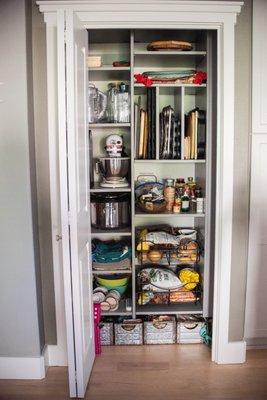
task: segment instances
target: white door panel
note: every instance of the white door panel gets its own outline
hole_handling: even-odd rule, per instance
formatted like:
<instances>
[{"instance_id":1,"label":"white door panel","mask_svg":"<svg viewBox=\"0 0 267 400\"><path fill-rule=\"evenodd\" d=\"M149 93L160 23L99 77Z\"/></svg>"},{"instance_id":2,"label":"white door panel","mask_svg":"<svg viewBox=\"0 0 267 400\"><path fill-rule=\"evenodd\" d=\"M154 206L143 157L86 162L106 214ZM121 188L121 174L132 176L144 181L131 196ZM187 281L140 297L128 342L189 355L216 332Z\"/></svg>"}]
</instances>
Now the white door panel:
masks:
<instances>
[{"instance_id":1,"label":"white door panel","mask_svg":"<svg viewBox=\"0 0 267 400\"><path fill-rule=\"evenodd\" d=\"M66 12L66 71L67 93L67 133L68 155L69 200L70 222L70 242L71 264L74 332L77 391L77 397L84 397L95 356L94 345L94 336L93 305L90 296L92 283L89 271L89 245L90 231L89 198L89 164L87 110L87 68L86 64L87 50L87 32L82 26L77 16L71 10Z\"/></svg>"}]
</instances>

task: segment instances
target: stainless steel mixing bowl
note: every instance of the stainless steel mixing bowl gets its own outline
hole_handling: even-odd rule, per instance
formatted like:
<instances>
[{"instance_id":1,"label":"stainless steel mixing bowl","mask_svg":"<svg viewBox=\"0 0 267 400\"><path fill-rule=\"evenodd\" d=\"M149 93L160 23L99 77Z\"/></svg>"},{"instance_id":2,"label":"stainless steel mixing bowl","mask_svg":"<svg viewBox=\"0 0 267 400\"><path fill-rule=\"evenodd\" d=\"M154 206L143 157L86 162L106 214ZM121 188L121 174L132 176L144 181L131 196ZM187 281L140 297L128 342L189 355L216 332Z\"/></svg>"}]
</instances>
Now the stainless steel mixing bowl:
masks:
<instances>
[{"instance_id":1,"label":"stainless steel mixing bowl","mask_svg":"<svg viewBox=\"0 0 267 400\"><path fill-rule=\"evenodd\" d=\"M130 157L101 157L98 161L99 170L100 172L107 181L110 180L114 181L115 180L119 180L126 177L129 169L130 161Z\"/></svg>"}]
</instances>

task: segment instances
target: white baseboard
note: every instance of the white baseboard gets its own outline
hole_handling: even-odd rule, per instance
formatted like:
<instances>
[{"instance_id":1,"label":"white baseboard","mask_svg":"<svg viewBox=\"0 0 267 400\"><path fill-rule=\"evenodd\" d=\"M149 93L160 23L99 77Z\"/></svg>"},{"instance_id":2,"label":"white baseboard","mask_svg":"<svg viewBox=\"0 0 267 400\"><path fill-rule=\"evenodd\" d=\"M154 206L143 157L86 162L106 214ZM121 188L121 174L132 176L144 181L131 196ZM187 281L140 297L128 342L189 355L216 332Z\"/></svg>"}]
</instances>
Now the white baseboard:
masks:
<instances>
[{"instance_id":1,"label":"white baseboard","mask_svg":"<svg viewBox=\"0 0 267 400\"><path fill-rule=\"evenodd\" d=\"M255 349L266 349L267 347L267 337L260 338L260 337L258 338L246 338L247 348L248 350Z\"/></svg>"},{"instance_id":2,"label":"white baseboard","mask_svg":"<svg viewBox=\"0 0 267 400\"><path fill-rule=\"evenodd\" d=\"M50 366L67 366L68 364L66 349L61 346L57 345L49 345L46 347L47 351L47 361L48 361L47 365Z\"/></svg>"},{"instance_id":3,"label":"white baseboard","mask_svg":"<svg viewBox=\"0 0 267 400\"><path fill-rule=\"evenodd\" d=\"M45 378L45 359L43 355L39 357L0 357L0 379L41 379Z\"/></svg>"},{"instance_id":4,"label":"white baseboard","mask_svg":"<svg viewBox=\"0 0 267 400\"><path fill-rule=\"evenodd\" d=\"M228 342L227 346L224 346L223 351L219 356L217 361L215 361L219 364L241 364L245 362L246 360L246 342L244 341L239 341L235 342Z\"/></svg>"}]
</instances>

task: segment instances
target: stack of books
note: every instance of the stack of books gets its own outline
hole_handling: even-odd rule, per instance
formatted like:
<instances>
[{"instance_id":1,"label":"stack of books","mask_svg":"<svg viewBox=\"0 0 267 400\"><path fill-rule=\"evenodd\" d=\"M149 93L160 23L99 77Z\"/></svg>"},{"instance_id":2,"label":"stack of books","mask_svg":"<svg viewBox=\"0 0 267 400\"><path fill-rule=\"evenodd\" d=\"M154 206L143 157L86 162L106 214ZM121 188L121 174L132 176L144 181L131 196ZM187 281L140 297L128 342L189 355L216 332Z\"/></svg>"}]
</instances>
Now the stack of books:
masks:
<instances>
[{"instance_id":1,"label":"stack of books","mask_svg":"<svg viewBox=\"0 0 267 400\"><path fill-rule=\"evenodd\" d=\"M190 160L205 159L206 153L206 115L205 111L198 109L200 108L196 108L191 110L185 118L185 135L183 143L183 159Z\"/></svg>"},{"instance_id":2,"label":"stack of books","mask_svg":"<svg viewBox=\"0 0 267 400\"><path fill-rule=\"evenodd\" d=\"M146 111L141 106L141 98L138 99L138 103L135 103L134 109L135 145L135 153L136 159L156 159L156 116L155 112L156 108L156 95L155 88L147 88L147 100Z\"/></svg>"}]
</instances>

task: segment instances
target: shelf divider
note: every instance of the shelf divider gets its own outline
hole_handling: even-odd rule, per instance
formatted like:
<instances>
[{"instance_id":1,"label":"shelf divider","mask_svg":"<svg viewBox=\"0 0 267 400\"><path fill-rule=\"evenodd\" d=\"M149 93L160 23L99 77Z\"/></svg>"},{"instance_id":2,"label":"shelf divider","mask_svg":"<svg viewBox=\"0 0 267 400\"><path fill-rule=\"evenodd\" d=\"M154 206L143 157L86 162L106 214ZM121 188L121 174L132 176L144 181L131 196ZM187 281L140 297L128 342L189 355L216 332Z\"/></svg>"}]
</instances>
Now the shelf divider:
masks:
<instances>
[{"instance_id":1,"label":"shelf divider","mask_svg":"<svg viewBox=\"0 0 267 400\"><path fill-rule=\"evenodd\" d=\"M159 160L160 148L160 120L159 115L160 111L159 106L159 87L156 87L156 160Z\"/></svg>"},{"instance_id":2,"label":"shelf divider","mask_svg":"<svg viewBox=\"0 0 267 400\"><path fill-rule=\"evenodd\" d=\"M131 98L131 149L132 147L131 156L131 183L132 187L131 196L131 213L132 227L131 231L132 243L132 317L135 318L136 316L136 293L135 270L135 227L134 223L135 205L134 177L134 169L135 149L134 124L134 60L134 30L131 30L130 35L130 60L131 72L130 76Z\"/></svg>"},{"instance_id":3,"label":"shelf divider","mask_svg":"<svg viewBox=\"0 0 267 400\"><path fill-rule=\"evenodd\" d=\"M184 147L185 129L185 89L183 86L181 89L181 160L184 160Z\"/></svg>"}]
</instances>

